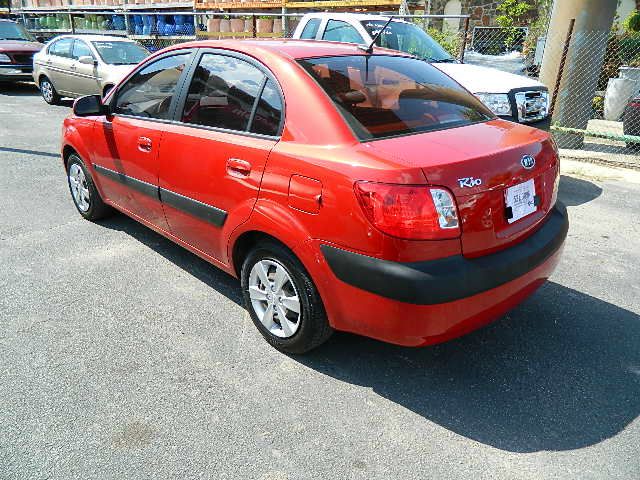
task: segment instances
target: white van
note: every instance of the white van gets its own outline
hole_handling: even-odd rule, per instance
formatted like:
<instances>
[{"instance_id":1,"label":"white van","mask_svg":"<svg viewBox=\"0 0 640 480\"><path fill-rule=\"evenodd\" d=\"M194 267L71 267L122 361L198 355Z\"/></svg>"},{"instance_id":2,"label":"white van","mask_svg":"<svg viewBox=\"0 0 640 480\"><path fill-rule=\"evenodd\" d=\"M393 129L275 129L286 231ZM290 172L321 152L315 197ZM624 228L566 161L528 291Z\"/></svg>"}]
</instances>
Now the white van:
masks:
<instances>
[{"instance_id":1,"label":"white van","mask_svg":"<svg viewBox=\"0 0 640 480\"><path fill-rule=\"evenodd\" d=\"M497 115L505 119L548 130L550 125L548 110L549 99L548 90L542 83L527 77L501 71L496 69L461 63L444 50L438 43L420 28L411 23L400 20L394 20L387 27L375 43L379 46L407 52L425 60L451 77L480 99ZM307 14L303 16L294 33L292 38L314 40L335 41L370 45L374 37L390 18L376 15L325 12Z\"/></svg>"}]
</instances>

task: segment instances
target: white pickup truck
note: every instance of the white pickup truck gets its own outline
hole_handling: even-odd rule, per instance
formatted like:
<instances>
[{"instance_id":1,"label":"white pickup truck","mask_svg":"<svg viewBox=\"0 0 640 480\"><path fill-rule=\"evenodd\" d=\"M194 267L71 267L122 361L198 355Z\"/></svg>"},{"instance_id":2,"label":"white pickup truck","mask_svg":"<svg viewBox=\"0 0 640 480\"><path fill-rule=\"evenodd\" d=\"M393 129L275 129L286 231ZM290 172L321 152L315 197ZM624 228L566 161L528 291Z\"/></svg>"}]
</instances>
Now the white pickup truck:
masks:
<instances>
[{"instance_id":1,"label":"white pickup truck","mask_svg":"<svg viewBox=\"0 0 640 480\"><path fill-rule=\"evenodd\" d=\"M505 119L548 130L550 125L550 119L548 115L548 90L542 83L527 77L513 74L490 68L461 63L444 50L438 43L420 28L413 24L402 20L393 20L375 42L378 46L406 52L423 59L451 77L480 99L497 115ZM303 16L294 33L293 38L301 39L355 43L368 46L373 42L373 38L387 23L389 17L365 14L333 13L311 13Z\"/></svg>"}]
</instances>

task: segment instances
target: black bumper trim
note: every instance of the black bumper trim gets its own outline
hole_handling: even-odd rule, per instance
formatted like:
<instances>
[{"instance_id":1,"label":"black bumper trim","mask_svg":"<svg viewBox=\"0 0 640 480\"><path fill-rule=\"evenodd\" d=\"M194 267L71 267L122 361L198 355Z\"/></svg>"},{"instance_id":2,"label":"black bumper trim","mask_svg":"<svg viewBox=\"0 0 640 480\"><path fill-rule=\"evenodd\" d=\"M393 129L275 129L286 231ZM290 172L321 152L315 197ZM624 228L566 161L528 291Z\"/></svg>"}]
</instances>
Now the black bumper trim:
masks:
<instances>
[{"instance_id":1,"label":"black bumper trim","mask_svg":"<svg viewBox=\"0 0 640 480\"><path fill-rule=\"evenodd\" d=\"M542 226L533 234L522 242L497 253L471 259L458 255L436 260L422 262L402 263L383 260L347 251L327 245L319 246L331 269L338 278L347 284L384 297L402 302L421 305L428 305L445 303L468 297L499 286L520 277L540 265L561 248L567 234L569 224L566 208L558 203Z\"/></svg>"}]
</instances>

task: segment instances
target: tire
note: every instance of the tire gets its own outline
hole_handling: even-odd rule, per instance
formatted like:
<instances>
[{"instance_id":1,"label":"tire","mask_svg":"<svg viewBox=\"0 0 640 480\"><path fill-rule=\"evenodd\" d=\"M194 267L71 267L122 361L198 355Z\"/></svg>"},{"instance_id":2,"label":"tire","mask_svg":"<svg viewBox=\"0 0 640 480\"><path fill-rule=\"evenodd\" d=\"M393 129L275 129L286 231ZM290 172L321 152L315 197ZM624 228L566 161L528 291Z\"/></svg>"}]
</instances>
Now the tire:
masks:
<instances>
[{"instance_id":1,"label":"tire","mask_svg":"<svg viewBox=\"0 0 640 480\"><path fill-rule=\"evenodd\" d=\"M105 218L113 214L114 210L103 202L88 170L79 156L73 154L69 156L67 163L67 179L72 199L78 211L82 217L90 221L94 221Z\"/></svg>"},{"instance_id":2,"label":"tire","mask_svg":"<svg viewBox=\"0 0 640 480\"><path fill-rule=\"evenodd\" d=\"M42 96L46 103L53 105L60 105L60 97L58 93L49 78L43 75L39 83L39 88Z\"/></svg>"},{"instance_id":3,"label":"tire","mask_svg":"<svg viewBox=\"0 0 640 480\"><path fill-rule=\"evenodd\" d=\"M284 353L303 354L319 346L331 336L333 330L329 324L321 298L312 280L302 264L287 248L274 241L264 241L256 246L247 256L241 269L241 282L245 304L255 325L269 344ZM288 277L279 290L269 291L259 273L260 266L268 266L264 270L271 285L277 287L279 268L283 269ZM297 307L299 311L296 317L295 309L289 310L295 303L294 298L298 299ZM269 304L273 313L269 323ZM284 313L286 318L283 324L280 316ZM278 303L278 297L284 300ZM266 317L265 323L260 319Z\"/></svg>"}]
</instances>

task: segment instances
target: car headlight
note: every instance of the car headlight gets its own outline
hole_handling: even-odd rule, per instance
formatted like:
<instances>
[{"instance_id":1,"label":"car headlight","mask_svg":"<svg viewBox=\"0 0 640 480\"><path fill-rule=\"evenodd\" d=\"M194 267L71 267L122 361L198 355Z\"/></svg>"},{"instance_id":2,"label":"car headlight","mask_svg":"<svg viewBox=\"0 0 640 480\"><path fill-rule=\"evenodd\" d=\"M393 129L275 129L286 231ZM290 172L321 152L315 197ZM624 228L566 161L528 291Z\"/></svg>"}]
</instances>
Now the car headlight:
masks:
<instances>
[{"instance_id":1,"label":"car headlight","mask_svg":"<svg viewBox=\"0 0 640 480\"><path fill-rule=\"evenodd\" d=\"M508 116L512 115L512 111L510 102L507 94L483 93L475 93L476 97L480 99L491 111L497 115L502 116Z\"/></svg>"},{"instance_id":2,"label":"car headlight","mask_svg":"<svg viewBox=\"0 0 640 480\"><path fill-rule=\"evenodd\" d=\"M0 63L12 63L12 62L11 58L7 55L5 54L1 54L0 52Z\"/></svg>"}]
</instances>

